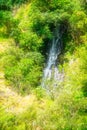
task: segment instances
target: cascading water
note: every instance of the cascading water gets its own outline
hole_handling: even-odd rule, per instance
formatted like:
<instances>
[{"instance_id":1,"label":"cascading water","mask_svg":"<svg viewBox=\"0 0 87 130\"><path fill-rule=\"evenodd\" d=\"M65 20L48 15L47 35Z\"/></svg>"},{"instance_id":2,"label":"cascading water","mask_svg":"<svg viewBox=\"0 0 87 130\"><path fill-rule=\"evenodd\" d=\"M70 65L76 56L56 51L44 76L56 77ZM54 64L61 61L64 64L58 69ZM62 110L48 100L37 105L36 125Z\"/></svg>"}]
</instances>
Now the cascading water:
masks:
<instances>
[{"instance_id":1,"label":"cascading water","mask_svg":"<svg viewBox=\"0 0 87 130\"><path fill-rule=\"evenodd\" d=\"M62 42L61 41L62 33L61 33L57 30L55 30L54 35L54 36L50 45L49 49L48 58L47 62L46 67L44 70L43 81L42 80L42 85L44 88L48 88L47 87L46 81L48 81L52 79L54 79L54 80L59 82L62 81L63 77L63 74L60 73L58 69L57 64L59 64L58 61L59 63L58 59L59 61L59 56L62 50Z\"/></svg>"}]
</instances>

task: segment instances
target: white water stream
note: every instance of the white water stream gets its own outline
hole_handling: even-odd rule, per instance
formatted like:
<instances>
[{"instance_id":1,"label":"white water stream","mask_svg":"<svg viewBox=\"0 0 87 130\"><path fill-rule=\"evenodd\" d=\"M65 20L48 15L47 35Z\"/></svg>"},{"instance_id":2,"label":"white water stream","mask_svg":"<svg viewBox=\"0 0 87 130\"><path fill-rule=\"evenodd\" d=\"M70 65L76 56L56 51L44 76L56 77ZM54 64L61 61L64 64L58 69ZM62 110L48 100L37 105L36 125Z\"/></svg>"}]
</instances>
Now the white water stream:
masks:
<instances>
[{"instance_id":1,"label":"white water stream","mask_svg":"<svg viewBox=\"0 0 87 130\"><path fill-rule=\"evenodd\" d=\"M52 40L51 45L49 48L49 50L47 62L46 66L44 70L43 81L42 82L42 86L45 87L46 86L45 81L47 81L53 79L56 81L60 82L60 80L61 82L63 78L63 74L60 73L57 66L59 63L59 56L61 53L62 48L62 44L61 39L62 35L61 34L60 36L58 31L55 31L54 36Z\"/></svg>"}]
</instances>

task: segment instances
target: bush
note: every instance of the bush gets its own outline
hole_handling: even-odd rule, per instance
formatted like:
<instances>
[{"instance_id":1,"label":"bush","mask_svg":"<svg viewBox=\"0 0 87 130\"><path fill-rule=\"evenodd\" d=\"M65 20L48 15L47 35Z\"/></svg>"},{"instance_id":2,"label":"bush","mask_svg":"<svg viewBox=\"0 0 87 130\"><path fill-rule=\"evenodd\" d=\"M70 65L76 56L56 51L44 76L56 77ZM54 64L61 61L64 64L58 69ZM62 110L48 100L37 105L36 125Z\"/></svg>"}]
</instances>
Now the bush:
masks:
<instances>
[{"instance_id":1,"label":"bush","mask_svg":"<svg viewBox=\"0 0 87 130\"><path fill-rule=\"evenodd\" d=\"M11 48L4 57L5 65L5 77L12 85L19 92L23 94L24 93L29 93L32 88L36 87L40 84L41 80L42 74L43 61L44 61L43 57L40 53L36 52L32 52L28 53L25 54L22 50L16 47L15 49Z\"/></svg>"}]
</instances>

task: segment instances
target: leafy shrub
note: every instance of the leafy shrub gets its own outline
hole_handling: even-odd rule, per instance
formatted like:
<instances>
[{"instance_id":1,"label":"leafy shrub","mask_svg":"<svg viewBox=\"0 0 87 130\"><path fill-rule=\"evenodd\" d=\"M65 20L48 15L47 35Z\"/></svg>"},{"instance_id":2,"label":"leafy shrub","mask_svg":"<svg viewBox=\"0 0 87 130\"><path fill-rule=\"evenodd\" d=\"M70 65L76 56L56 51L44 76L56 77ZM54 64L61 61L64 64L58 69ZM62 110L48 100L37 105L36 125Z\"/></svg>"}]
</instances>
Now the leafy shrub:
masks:
<instances>
[{"instance_id":1,"label":"leafy shrub","mask_svg":"<svg viewBox=\"0 0 87 130\"><path fill-rule=\"evenodd\" d=\"M17 48L13 49L14 48L10 49L4 58L5 62L5 76L7 80L11 82L11 83L14 87L15 88L20 92L23 94L24 92L29 93L32 87L35 87L39 85L41 81L40 80L42 76L42 69L41 64L43 67L43 57L40 53L36 52L32 52L28 53L25 54L21 49Z\"/></svg>"}]
</instances>

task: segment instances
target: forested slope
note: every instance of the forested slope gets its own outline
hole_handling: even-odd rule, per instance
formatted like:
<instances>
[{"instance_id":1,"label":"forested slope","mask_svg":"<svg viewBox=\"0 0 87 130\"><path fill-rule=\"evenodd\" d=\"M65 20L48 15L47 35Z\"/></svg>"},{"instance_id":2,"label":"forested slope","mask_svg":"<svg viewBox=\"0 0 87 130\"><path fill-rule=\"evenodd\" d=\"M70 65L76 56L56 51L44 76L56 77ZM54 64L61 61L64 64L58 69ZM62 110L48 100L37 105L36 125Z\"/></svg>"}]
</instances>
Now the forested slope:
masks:
<instances>
[{"instance_id":1,"label":"forested slope","mask_svg":"<svg viewBox=\"0 0 87 130\"><path fill-rule=\"evenodd\" d=\"M7 0L9 1L2 0L0 3L0 76L1 74L0 82L0 102L0 130L62 130L87 130L87 54L87 2L84 0L37 0L26 1L22 0ZM62 39L63 47L62 52L60 56L60 60L59 71L64 71L64 79L62 83L57 85L57 89L53 90L48 93L41 85L43 75L43 71L45 66L48 54L47 53L50 42L53 38L53 32L56 27L60 28L63 33ZM50 81L50 89L53 88L54 80ZM13 106L13 111L11 110ZM23 105L24 102L25 108Z\"/></svg>"}]
</instances>

